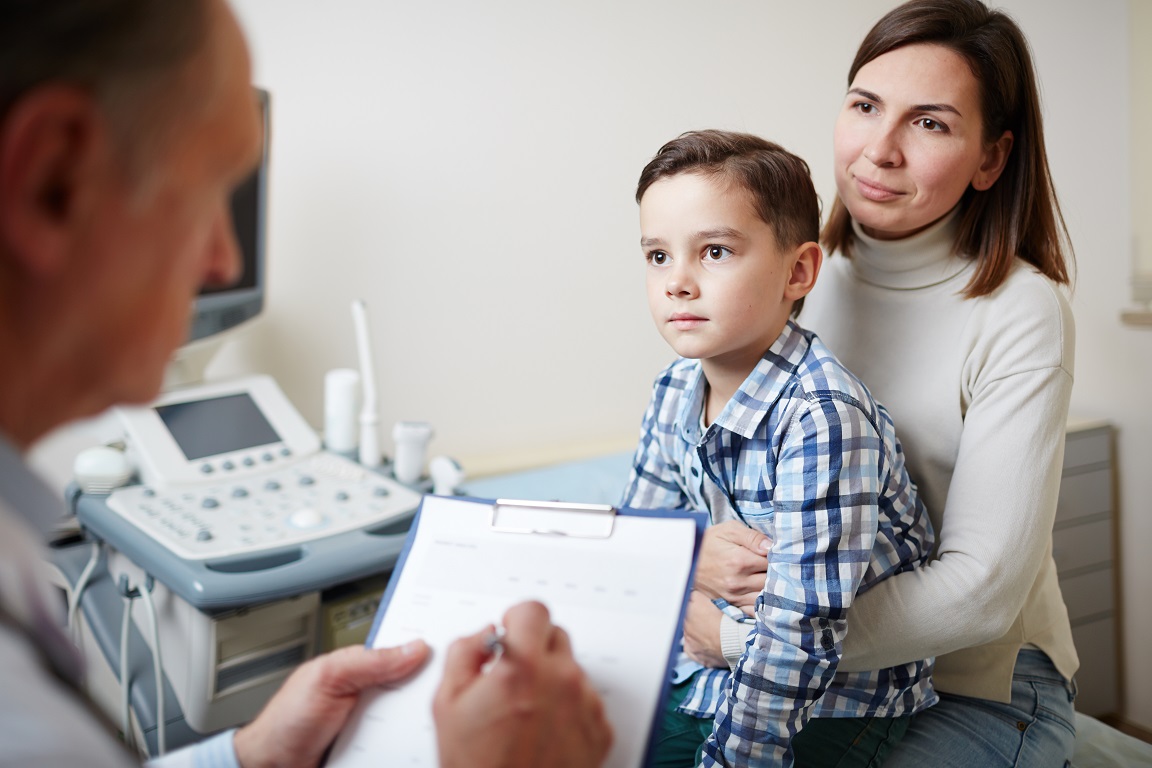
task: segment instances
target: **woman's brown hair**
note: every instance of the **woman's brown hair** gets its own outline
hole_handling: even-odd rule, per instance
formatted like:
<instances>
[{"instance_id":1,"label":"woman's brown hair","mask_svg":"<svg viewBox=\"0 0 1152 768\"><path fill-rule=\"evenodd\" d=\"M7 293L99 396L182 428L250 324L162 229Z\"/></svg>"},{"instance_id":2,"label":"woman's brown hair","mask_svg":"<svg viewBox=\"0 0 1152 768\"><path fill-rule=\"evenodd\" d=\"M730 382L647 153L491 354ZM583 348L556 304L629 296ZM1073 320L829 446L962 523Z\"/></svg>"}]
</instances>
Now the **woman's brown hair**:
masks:
<instances>
[{"instance_id":1,"label":"woman's brown hair","mask_svg":"<svg viewBox=\"0 0 1152 768\"><path fill-rule=\"evenodd\" d=\"M978 259L977 269L964 291L970 299L991 293L1005 281L1017 256L1057 283L1068 284L1072 250L1050 174L1044 142L1039 94L1029 45L1016 23L1003 12L988 9L980 0L911 0L883 16L864 38L848 73L849 87L863 66L891 50L915 44L932 44L946 47L966 59L980 90L984 142L992 143L1007 130L1013 134L1013 144L1001 177L985 192L969 187L960 200L959 226L954 251ZM850 256L854 238L850 215L838 195L820 237L826 250Z\"/></svg>"}]
</instances>

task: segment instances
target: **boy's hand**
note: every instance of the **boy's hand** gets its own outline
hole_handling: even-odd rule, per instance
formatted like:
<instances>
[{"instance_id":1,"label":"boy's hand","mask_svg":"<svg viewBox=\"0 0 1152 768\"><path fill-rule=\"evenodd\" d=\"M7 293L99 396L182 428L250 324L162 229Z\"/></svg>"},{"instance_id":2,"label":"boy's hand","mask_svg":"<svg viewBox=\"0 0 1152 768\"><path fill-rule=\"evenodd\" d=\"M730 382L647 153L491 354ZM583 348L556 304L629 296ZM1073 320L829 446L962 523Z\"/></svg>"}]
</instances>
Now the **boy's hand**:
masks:
<instances>
[{"instance_id":1,"label":"boy's hand","mask_svg":"<svg viewBox=\"0 0 1152 768\"><path fill-rule=\"evenodd\" d=\"M433 703L441 768L541 768L592 768L603 763L613 738L600 698L573 656L567 633L551 623L547 609L540 603L530 602L511 607L504 617L503 653L487 668L493 654L485 644L486 631L457 641L449 648L442 682Z\"/></svg>"},{"instance_id":2,"label":"boy's hand","mask_svg":"<svg viewBox=\"0 0 1152 768\"><path fill-rule=\"evenodd\" d=\"M736 519L708 527L705 532L696 568L694 587L710 599L718 598L739 607L746 615L753 616L756 598L764 588L767 568L767 556L772 542L768 537L748 527Z\"/></svg>"},{"instance_id":3,"label":"boy's hand","mask_svg":"<svg viewBox=\"0 0 1152 768\"><path fill-rule=\"evenodd\" d=\"M683 647L688 656L698 663L707 667L728 668L729 664L723 655L721 649L720 622L724 620L723 612L708 598L697 590L693 590L690 594L683 635Z\"/></svg>"}]
</instances>

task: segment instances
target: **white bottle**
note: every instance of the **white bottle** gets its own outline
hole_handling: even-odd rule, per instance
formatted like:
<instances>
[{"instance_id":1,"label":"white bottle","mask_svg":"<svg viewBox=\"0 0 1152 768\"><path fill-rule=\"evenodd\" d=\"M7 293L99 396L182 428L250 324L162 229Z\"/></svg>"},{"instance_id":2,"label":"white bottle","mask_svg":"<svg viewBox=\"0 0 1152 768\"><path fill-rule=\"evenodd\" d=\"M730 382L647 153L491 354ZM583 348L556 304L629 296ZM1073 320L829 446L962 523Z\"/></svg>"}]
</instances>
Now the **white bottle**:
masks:
<instances>
[{"instance_id":1,"label":"white bottle","mask_svg":"<svg viewBox=\"0 0 1152 768\"><path fill-rule=\"evenodd\" d=\"M400 421L395 424L392 434L395 446L393 473L398 482L410 484L417 482L423 474L424 460L428 444L433 434L432 426L427 422L419 421Z\"/></svg>"},{"instance_id":2,"label":"white bottle","mask_svg":"<svg viewBox=\"0 0 1152 768\"><path fill-rule=\"evenodd\" d=\"M324 402L324 442L327 450L339 453L352 453L357 449L359 428L358 417L360 406L360 376L357 370L346 368L339 368L328 371L325 377Z\"/></svg>"}]
</instances>

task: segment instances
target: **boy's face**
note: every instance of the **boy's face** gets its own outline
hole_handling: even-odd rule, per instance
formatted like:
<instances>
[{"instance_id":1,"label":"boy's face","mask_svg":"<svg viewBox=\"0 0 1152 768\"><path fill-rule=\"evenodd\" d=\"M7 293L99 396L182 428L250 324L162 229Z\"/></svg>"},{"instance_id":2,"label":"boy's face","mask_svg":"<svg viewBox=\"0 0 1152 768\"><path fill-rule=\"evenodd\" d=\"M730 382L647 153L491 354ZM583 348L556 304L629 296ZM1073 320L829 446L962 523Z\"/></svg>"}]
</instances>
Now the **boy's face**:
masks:
<instances>
[{"instance_id":1,"label":"boy's face","mask_svg":"<svg viewBox=\"0 0 1152 768\"><path fill-rule=\"evenodd\" d=\"M713 371L747 375L783 330L793 302L785 297L793 259L779 249L772 228L755 213L749 191L720 177L708 177L693 173L684 173L658 180L647 189L640 202L641 243L647 264L647 285L650 310L660 333L679 356L703 361L706 375Z\"/></svg>"}]
</instances>

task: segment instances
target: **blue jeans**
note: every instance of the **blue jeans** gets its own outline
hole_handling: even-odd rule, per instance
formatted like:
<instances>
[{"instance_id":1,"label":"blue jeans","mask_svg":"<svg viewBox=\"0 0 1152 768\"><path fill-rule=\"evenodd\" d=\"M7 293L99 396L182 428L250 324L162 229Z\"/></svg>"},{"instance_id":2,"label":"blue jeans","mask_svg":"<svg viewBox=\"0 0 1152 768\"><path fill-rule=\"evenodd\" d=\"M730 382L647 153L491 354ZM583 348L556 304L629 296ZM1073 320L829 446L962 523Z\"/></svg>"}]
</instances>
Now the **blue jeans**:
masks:
<instances>
[{"instance_id":1,"label":"blue jeans","mask_svg":"<svg viewBox=\"0 0 1152 768\"><path fill-rule=\"evenodd\" d=\"M1064 679L1042 651L1024 648L1018 655L1012 683L1012 700L1009 704L942 693L938 704L914 716L904 737L884 763L885 768L921 768L925 766L944 768L998 768L1010 766L1017 768L1059 768L1070 764L1075 736L1074 713L1075 683Z\"/></svg>"}]
</instances>

